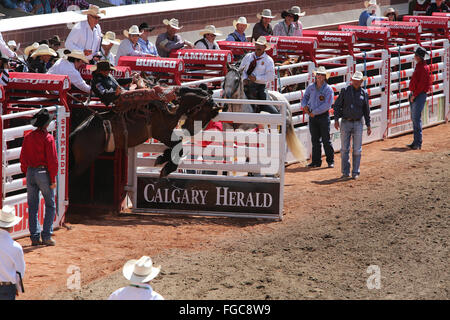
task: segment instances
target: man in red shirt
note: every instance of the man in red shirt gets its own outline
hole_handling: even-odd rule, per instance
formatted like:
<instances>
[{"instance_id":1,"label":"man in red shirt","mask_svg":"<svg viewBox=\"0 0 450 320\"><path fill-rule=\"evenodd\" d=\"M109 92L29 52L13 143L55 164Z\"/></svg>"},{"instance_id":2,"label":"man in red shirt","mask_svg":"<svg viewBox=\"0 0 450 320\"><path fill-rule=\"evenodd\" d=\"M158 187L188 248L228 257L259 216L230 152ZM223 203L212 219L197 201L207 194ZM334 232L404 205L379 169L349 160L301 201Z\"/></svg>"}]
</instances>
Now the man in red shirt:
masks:
<instances>
[{"instance_id":1,"label":"man in red shirt","mask_svg":"<svg viewBox=\"0 0 450 320\"><path fill-rule=\"evenodd\" d=\"M37 129L25 135L22 146L20 157L21 167L21 171L26 174L27 188L27 195L29 215L29 228L31 241L33 246L42 244L50 246L54 246L55 242L51 237L53 230L53 222L55 215L55 203L53 190L56 186L56 178L58 167L56 148L53 135L47 132L47 128L52 119L47 109L43 109L31 118L31 125L37 127ZM45 214L42 235L42 242L40 241L41 235L41 228L38 221L39 195L40 190L45 200Z\"/></svg>"},{"instance_id":2,"label":"man in red shirt","mask_svg":"<svg viewBox=\"0 0 450 320\"><path fill-rule=\"evenodd\" d=\"M425 55L428 55L427 51L422 47L418 47L415 52L415 56L416 66L410 81L409 90L410 88L410 95L409 97L411 113L411 118L413 125L413 131L414 139L412 143L406 146L412 149L421 149L422 143L422 121L421 116L427 97L427 93L431 86L431 76L430 69L425 60Z\"/></svg>"}]
</instances>

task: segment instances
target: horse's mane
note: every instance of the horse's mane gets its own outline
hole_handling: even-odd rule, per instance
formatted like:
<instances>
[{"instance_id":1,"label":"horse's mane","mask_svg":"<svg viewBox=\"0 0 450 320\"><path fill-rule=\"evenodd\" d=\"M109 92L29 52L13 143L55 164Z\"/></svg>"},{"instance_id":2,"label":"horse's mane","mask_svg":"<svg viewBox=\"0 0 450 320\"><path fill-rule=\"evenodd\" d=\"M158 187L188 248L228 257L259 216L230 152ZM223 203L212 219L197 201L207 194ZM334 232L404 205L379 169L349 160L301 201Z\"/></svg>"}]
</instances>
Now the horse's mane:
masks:
<instances>
[{"instance_id":1,"label":"horse's mane","mask_svg":"<svg viewBox=\"0 0 450 320\"><path fill-rule=\"evenodd\" d=\"M98 112L94 112L88 117L71 132L69 136L69 140L75 135L89 125L96 116L98 116Z\"/></svg>"}]
</instances>

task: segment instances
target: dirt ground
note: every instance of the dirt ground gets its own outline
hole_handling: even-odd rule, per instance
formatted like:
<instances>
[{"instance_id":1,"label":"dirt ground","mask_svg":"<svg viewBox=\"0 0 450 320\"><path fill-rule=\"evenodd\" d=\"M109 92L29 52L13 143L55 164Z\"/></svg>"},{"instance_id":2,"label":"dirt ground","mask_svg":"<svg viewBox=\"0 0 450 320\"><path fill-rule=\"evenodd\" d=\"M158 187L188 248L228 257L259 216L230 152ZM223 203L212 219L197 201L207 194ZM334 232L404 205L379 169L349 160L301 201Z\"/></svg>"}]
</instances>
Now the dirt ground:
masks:
<instances>
[{"instance_id":1,"label":"dirt ground","mask_svg":"<svg viewBox=\"0 0 450 320\"><path fill-rule=\"evenodd\" d=\"M151 282L152 287L167 299L450 299L450 277L448 272L450 223L450 123L424 130L424 149L412 151L404 146L412 140L411 134L363 146L360 180L340 180L340 154L336 154L336 167L308 170L297 165L291 165L286 169L284 219L279 222L273 222L226 218L147 216L103 216L94 219L80 216L68 217L70 230L63 228L54 233L57 246L33 248L27 238L18 240L24 248L27 267L24 281L27 292L18 299L105 299L115 290L128 284L120 271L126 260L148 255L163 268L160 275ZM80 269L81 289L68 290L67 283L75 267ZM380 289L368 289L367 282L369 277L376 275L373 270L379 270Z\"/></svg>"}]
</instances>

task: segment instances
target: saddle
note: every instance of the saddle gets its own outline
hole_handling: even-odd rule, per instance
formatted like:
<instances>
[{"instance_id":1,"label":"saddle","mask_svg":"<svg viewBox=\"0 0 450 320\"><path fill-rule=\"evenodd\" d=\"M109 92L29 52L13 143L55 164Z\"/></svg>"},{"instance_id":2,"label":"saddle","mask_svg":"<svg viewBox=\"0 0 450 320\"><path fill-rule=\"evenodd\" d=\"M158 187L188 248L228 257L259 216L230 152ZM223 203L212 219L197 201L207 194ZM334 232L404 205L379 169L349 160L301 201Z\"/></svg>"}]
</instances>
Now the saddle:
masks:
<instances>
[{"instance_id":1,"label":"saddle","mask_svg":"<svg viewBox=\"0 0 450 320\"><path fill-rule=\"evenodd\" d=\"M132 109L137 109L141 108L145 106L152 100L157 100L162 101L168 103L173 100L177 98L177 88L172 88L168 90L165 88L160 86L156 86L150 89L147 88L143 89L138 89L121 93L119 97L114 101L113 110L118 113L125 113Z\"/></svg>"}]
</instances>

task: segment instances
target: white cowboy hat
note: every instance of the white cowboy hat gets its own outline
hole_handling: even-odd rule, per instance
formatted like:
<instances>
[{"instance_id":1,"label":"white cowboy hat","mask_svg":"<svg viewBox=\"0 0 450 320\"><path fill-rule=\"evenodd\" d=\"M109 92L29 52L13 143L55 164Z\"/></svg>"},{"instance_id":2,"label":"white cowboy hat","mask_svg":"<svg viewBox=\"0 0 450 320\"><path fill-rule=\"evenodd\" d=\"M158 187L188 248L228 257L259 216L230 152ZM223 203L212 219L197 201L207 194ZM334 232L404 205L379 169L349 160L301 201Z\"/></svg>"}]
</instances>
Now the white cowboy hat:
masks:
<instances>
[{"instance_id":1,"label":"white cowboy hat","mask_svg":"<svg viewBox=\"0 0 450 320\"><path fill-rule=\"evenodd\" d=\"M126 30L123 30L123 35L128 38L130 34L135 35L141 36L142 32L139 32L139 27L135 24L131 26L130 29Z\"/></svg>"},{"instance_id":2,"label":"white cowboy hat","mask_svg":"<svg viewBox=\"0 0 450 320\"><path fill-rule=\"evenodd\" d=\"M66 58L71 57L82 60L83 61L88 64L89 62L88 58L86 57L82 51L76 50L74 50L67 54L66 53Z\"/></svg>"},{"instance_id":3,"label":"white cowboy hat","mask_svg":"<svg viewBox=\"0 0 450 320\"><path fill-rule=\"evenodd\" d=\"M12 227L18 223L22 220L22 217L17 217L15 213L15 208L12 206L5 205L1 210L0 208L0 228L8 228Z\"/></svg>"},{"instance_id":4,"label":"white cowboy hat","mask_svg":"<svg viewBox=\"0 0 450 320\"><path fill-rule=\"evenodd\" d=\"M377 1L375 0L368 0L370 1L366 1L365 0L364 5L367 9L369 6L376 6L378 7Z\"/></svg>"},{"instance_id":5,"label":"white cowboy hat","mask_svg":"<svg viewBox=\"0 0 450 320\"><path fill-rule=\"evenodd\" d=\"M296 15L301 16L305 16L306 12L302 12L300 7L298 6L294 6L291 8L291 12L292 10Z\"/></svg>"},{"instance_id":6,"label":"white cowboy hat","mask_svg":"<svg viewBox=\"0 0 450 320\"><path fill-rule=\"evenodd\" d=\"M100 10L100 8L98 6L90 4L88 10L81 11L83 12L81 13L87 15L91 15L95 16L100 17L100 14L106 15L106 11L104 10Z\"/></svg>"},{"instance_id":7,"label":"white cowboy hat","mask_svg":"<svg viewBox=\"0 0 450 320\"><path fill-rule=\"evenodd\" d=\"M259 13L256 15L257 19L266 18L270 18L272 19L276 17L276 15L272 16L272 14L271 9L262 9L264 10L260 13Z\"/></svg>"},{"instance_id":8,"label":"white cowboy hat","mask_svg":"<svg viewBox=\"0 0 450 320\"><path fill-rule=\"evenodd\" d=\"M269 50L271 48L271 44L267 42L267 40L264 36L260 36L254 43L258 45L261 45L266 47L265 51Z\"/></svg>"},{"instance_id":9,"label":"white cowboy hat","mask_svg":"<svg viewBox=\"0 0 450 320\"><path fill-rule=\"evenodd\" d=\"M217 31L214 25L207 25L204 29L199 32L200 36L202 36L206 34L213 34L217 36L221 36L223 34Z\"/></svg>"},{"instance_id":10,"label":"white cowboy hat","mask_svg":"<svg viewBox=\"0 0 450 320\"><path fill-rule=\"evenodd\" d=\"M9 40L7 44L8 46L9 47L17 47L17 45L15 41L16 40L10 40L10 42Z\"/></svg>"},{"instance_id":11,"label":"white cowboy hat","mask_svg":"<svg viewBox=\"0 0 450 320\"><path fill-rule=\"evenodd\" d=\"M426 0L417 0L417 1L419 5L423 5L424 4Z\"/></svg>"},{"instance_id":12,"label":"white cowboy hat","mask_svg":"<svg viewBox=\"0 0 450 320\"><path fill-rule=\"evenodd\" d=\"M239 17L238 20L234 20L233 23L234 28L236 28L237 24L245 24L247 27L246 28L250 27L249 26L248 22L247 24L247 19L244 17Z\"/></svg>"},{"instance_id":13,"label":"white cowboy hat","mask_svg":"<svg viewBox=\"0 0 450 320\"><path fill-rule=\"evenodd\" d=\"M321 66L319 67L314 71L313 70L314 75L319 74L325 75L327 80L329 78L330 74L325 68L326 67Z\"/></svg>"},{"instance_id":14,"label":"white cowboy hat","mask_svg":"<svg viewBox=\"0 0 450 320\"><path fill-rule=\"evenodd\" d=\"M115 33L111 31L107 31L103 37L102 41L102 45L108 45L112 43L113 44L118 45L120 44L120 40L116 38L116 34Z\"/></svg>"},{"instance_id":15,"label":"white cowboy hat","mask_svg":"<svg viewBox=\"0 0 450 320\"><path fill-rule=\"evenodd\" d=\"M179 30L182 28L183 28L183 26L179 26L179 22L178 19L173 18L169 20L165 19L163 20L163 24L164 24L173 28Z\"/></svg>"},{"instance_id":16,"label":"white cowboy hat","mask_svg":"<svg viewBox=\"0 0 450 320\"><path fill-rule=\"evenodd\" d=\"M147 256L142 256L139 260L133 259L126 262L123 268L123 274L126 279L132 282L139 283L145 283L151 280L159 274L161 266L153 267L152 259Z\"/></svg>"},{"instance_id":17,"label":"white cowboy hat","mask_svg":"<svg viewBox=\"0 0 450 320\"><path fill-rule=\"evenodd\" d=\"M39 43L38 42L34 42L33 44L29 46L24 49L24 54L27 56L29 56L31 51L34 50L35 50L39 47Z\"/></svg>"},{"instance_id":18,"label":"white cowboy hat","mask_svg":"<svg viewBox=\"0 0 450 320\"><path fill-rule=\"evenodd\" d=\"M351 79L353 80L364 81L368 78L367 77L363 75L364 74L360 71L356 71L353 75Z\"/></svg>"},{"instance_id":19,"label":"white cowboy hat","mask_svg":"<svg viewBox=\"0 0 450 320\"><path fill-rule=\"evenodd\" d=\"M396 11L394 8L389 8L384 12L384 16L386 16L391 13L395 13L393 14L398 15L397 9Z\"/></svg>"},{"instance_id":20,"label":"white cowboy hat","mask_svg":"<svg viewBox=\"0 0 450 320\"><path fill-rule=\"evenodd\" d=\"M46 55L57 56L57 53L46 44L41 44L31 55L32 58L39 56Z\"/></svg>"}]
</instances>

